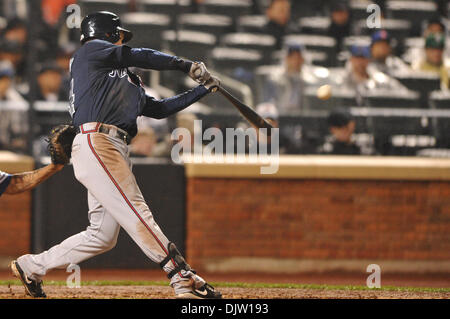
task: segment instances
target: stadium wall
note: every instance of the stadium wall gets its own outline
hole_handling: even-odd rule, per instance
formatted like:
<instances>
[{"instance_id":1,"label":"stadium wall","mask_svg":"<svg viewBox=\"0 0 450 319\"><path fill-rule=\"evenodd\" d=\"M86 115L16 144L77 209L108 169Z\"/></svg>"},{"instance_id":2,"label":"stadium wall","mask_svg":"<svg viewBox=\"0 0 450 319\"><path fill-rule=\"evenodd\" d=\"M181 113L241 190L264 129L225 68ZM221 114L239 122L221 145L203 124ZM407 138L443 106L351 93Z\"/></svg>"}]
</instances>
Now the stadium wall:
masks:
<instances>
[{"instance_id":1,"label":"stadium wall","mask_svg":"<svg viewBox=\"0 0 450 319\"><path fill-rule=\"evenodd\" d=\"M31 191L12 196L10 195L2 195L0 199L0 268L7 266L11 256L17 256L28 252L29 250L31 237L30 233L31 219L31 210L32 202ZM0 170L10 173L15 173L27 171L34 169L34 160L30 157L17 155L6 151L0 151Z\"/></svg>"},{"instance_id":2,"label":"stadium wall","mask_svg":"<svg viewBox=\"0 0 450 319\"><path fill-rule=\"evenodd\" d=\"M187 258L194 266L210 271L253 271L284 273L327 271L364 271L369 264L379 264L383 272L450 272L450 160L410 158L318 157L293 157L281 158L279 172L272 176L259 174L257 164L188 164L187 169Z\"/></svg>"}]
</instances>

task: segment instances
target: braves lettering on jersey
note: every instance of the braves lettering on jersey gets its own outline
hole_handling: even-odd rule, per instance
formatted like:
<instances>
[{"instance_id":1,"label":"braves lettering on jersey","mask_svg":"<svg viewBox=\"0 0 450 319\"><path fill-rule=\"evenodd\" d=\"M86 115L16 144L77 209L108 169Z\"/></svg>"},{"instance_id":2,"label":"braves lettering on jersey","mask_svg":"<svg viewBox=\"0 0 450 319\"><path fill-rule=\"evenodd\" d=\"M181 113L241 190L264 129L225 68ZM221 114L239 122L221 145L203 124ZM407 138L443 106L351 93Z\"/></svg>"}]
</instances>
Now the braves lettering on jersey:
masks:
<instances>
[{"instance_id":1,"label":"braves lettering on jersey","mask_svg":"<svg viewBox=\"0 0 450 319\"><path fill-rule=\"evenodd\" d=\"M185 108L207 94L208 90L202 85L179 95L166 99L158 100L146 94L138 76L129 71L128 67L136 67L157 70L179 70L188 73L193 63L152 49L140 48L131 48L125 45L115 45L105 41L96 39L88 42L78 49L71 62L71 83L70 112L73 118L73 125L79 126L85 123L98 122L114 125L126 131L133 137L137 134L136 118L142 115L155 118L164 118Z\"/></svg>"},{"instance_id":2,"label":"braves lettering on jersey","mask_svg":"<svg viewBox=\"0 0 450 319\"><path fill-rule=\"evenodd\" d=\"M9 184L11 179L11 175L8 174L1 171L0 172L0 197L4 191L5 191Z\"/></svg>"}]
</instances>

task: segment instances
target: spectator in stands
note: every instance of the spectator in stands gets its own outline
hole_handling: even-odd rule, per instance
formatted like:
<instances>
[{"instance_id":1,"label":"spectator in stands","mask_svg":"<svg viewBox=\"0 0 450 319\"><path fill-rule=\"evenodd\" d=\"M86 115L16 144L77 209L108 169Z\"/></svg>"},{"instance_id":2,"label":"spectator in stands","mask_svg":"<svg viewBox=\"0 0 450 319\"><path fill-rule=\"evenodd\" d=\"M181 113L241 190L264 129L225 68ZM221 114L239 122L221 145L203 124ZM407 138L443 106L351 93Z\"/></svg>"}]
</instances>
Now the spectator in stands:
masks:
<instances>
[{"instance_id":1,"label":"spectator in stands","mask_svg":"<svg viewBox=\"0 0 450 319\"><path fill-rule=\"evenodd\" d=\"M333 155L361 155L361 148L354 142L353 135L355 128L355 122L349 111L344 109L336 109L329 114L327 122L331 135L326 138L326 142L319 148L319 153Z\"/></svg>"},{"instance_id":2,"label":"spectator in stands","mask_svg":"<svg viewBox=\"0 0 450 319\"><path fill-rule=\"evenodd\" d=\"M265 85L263 92L263 102L271 102L276 105L281 113L290 113L301 110L302 106L303 94L305 85L303 68L305 61L304 56L304 46L295 44L288 45L284 68L280 68L280 72L275 72L271 74Z\"/></svg>"},{"instance_id":3,"label":"spectator in stands","mask_svg":"<svg viewBox=\"0 0 450 319\"><path fill-rule=\"evenodd\" d=\"M283 45L283 37L288 34L297 32L298 28L290 21L291 13L291 5L290 0L271 0L269 5L266 11L266 15L268 22L265 28L265 32L275 37L277 41L276 46L277 49L281 49Z\"/></svg>"},{"instance_id":4,"label":"spectator in stands","mask_svg":"<svg viewBox=\"0 0 450 319\"><path fill-rule=\"evenodd\" d=\"M13 66L17 74L17 69L20 68L21 63L23 62L24 54L24 47L18 42L5 39L1 39L0 42L0 59L1 61L5 60L10 62Z\"/></svg>"},{"instance_id":5,"label":"spectator in stands","mask_svg":"<svg viewBox=\"0 0 450 319\"><path fill-rule=\"evenodd\" d=\"M435 73L441 77L441 85L442 89L449 89L449 80L450 66L445 65L444 61L445 39L445 33L429 33L425 39L425 58L420 60L412 64L413 69L423 71Z\"/></svg>"},{"instance_id":6,"label":"spectator in stands","mask_svg":"<svg viewBox=\"0 0 450 319\"><path fill-rule=\"evenodd\" d=\"M445 25L443 23L439 17L434 17L427 22L427 25L423 33L425 37L429 34L432 33L445 33L446 31Z\"/></svg>"},{"instance_id":7,"label":"spectator in stands","mask_svg":"<svg viewBox=\"0 0 450 319\"><path fill-rule=\"evenodd\" d=\"M63 89L68 89L62 87L62 70L53 62L47 62L42 65L37 78L38 86L38 92L36 98L37 100L48 101L68 101L68 92Z\"/></svg>"},{"instance_id":8,"label":"spectator in stands","mask_svg":"<svg viewBox=\"0 0 450 319\"><path fill-rule=\"evenodd\" d=\"M365 46L359 46L355 45L350 48L351 56L345 67L346 70L343 83L345 87L355 91L357 105L362 105L365 103L363 96L368 92L374 89L379 89L392 90L397 92L400 91L405 91L408 89L401 84L398 80L374 68L369 68L370 56L370 49Z\"/></svg>"},{"instance_id":9,"label":"spectator in stands","mask_svg":"<svg viewBox=\"0 0 450 319\"><path fill-rule=\"evenodd\" d=\"M15 151L24 151L26 146L27 121L27 117L22 111L13 109L4 109L0 110L0 148ZM0 101L6 101L15 102L10 106L12 107L20 106L18 102L26 103L24 99L14 88L13 82L14 76L14 69L11 63L7 61L0 61Z\"/></svg>"},{"instance_id":10,"label":"spectator in stands","mask_svg":"<svg viewBox=\"0 0 450 319\"><path fill-rule=\"evenodd\" d=\"M351 29L350 12L347 4L341 0L335 1L331 4L330 13L331 23L328 29L327 34L335 39L337 44L337 48L338 52L342 50L342 44L343 38L349 36Z\"/></svg>"},{"instance_id":11,"label":"spectator in stands","mask_svg":"<svg viewBox=\"0 0 450 319\"><path fill-rule=\"evenodd\" d=\"M404 72L410 69L408 65L401 59L397 57L392 54L392 49L390 36L386 30L380 30L373 33L371 39L371 53L372 61L368 67L388 75L398 72Z\"/></svg>"},{"instance_id":12,"label":"spectator in stands","mask_svg":"<svg viewBox=\"0 0 450 319\"><path fill-rule=\"evenodd\" d=\"M27 41L27 30L25 22L17 18L16 18L9 21L6 27L2 32L1 37L9 41L12 41L20 43L21 45L25 45Z\"/></svg>"},{"instance_id":13,"label":"spectator in stands","mask_svg":"<svg viewBox=\"0 0 450 319\"><path fill-rule=\"evenodd\" d=\"M25 55L27 44L27 27L24 21L18 18L14 18L9 20L6 27L0 35L0 37L2 40L0 52L2 52L0 55L0 59L7 59L13 63L15 70L16 75L15 80L17 82L22 82L25 76L26 71L25 60Z\"/></svg>"},{"instance_id":14,"label":"spectator in stands","mask_svg":"<svg viewBox=\"0 0 450 319\"><path fill-rule=\"evenodd\" d=\"M369 47L365 46L361 46L353 45L350 50L351 56L346 66L346 71L345 84L350 88L357 90L361 85L366 85L370 78L367 67L368 67L370 60L370 51Z\"/></svg>"},{"instance_id":15,"label":"spectator in stands","mask_svg":"<svg viewBox=\"0 0 450 319\"><path fill-rule=\"evenodd\" d=\"M0 101L9 101L24 102L24 99L14 87L13 83L14 79L15 72L12 64L8 61L0 61Z\"/></svg>"}]
</instances>

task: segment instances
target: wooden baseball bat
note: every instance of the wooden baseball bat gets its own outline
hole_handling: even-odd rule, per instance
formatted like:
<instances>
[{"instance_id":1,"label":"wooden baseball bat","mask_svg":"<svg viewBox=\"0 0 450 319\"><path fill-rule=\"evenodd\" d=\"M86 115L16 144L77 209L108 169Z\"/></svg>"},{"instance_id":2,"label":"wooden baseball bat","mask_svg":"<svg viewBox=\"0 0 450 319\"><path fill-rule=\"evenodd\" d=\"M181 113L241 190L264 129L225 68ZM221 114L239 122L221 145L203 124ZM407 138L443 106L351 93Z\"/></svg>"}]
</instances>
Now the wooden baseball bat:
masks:
<instances>
[{"instance_id":1,"label":"wooden baseball bat","mask_svg":"<svg viewBox=\"0 0 450 319\"><path fill-rule=\"evenodd\" d=\"M235 106L245 119L249 122L256 128L264 128L268 129L267 134L270 137L271 129L274 127L270 124L256 112L251 108L240 101L230 93L226 89L221 86L218 86L217 90L229 101Z\"/></svg>"}]
</instances>

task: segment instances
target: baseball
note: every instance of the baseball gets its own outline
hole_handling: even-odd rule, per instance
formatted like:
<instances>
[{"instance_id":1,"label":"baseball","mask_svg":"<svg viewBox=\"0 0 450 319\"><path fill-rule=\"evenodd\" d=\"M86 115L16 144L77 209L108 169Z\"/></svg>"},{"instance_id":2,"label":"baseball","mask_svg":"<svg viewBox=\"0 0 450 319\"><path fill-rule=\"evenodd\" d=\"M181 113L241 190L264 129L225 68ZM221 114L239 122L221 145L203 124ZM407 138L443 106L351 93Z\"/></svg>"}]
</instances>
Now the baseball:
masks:
<instances>
[{"instance_id":1,"label":"baseball","mask_svg":"<svg viewBox=\"0 0 450 319\"><path fill-rule=\"evenodd\" d=\"M332 93L331 86L327 84L319 87L317 91L317 97L322 100L328 100L332 95Z\"/></svg>"}]
</instances>

